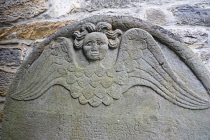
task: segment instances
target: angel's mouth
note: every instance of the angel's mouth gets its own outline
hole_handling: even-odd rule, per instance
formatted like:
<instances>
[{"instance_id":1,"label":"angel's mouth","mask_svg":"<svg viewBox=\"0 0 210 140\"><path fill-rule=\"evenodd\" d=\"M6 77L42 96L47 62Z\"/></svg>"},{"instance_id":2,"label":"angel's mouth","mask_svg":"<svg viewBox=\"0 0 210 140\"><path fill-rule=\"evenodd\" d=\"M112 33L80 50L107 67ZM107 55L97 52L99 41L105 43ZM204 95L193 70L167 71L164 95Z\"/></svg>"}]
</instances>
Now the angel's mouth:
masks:
<instances>
[{"instance_id":1,"label":"angel's mouth","mask_svg":"<svg viewBox=\"0 0 210 140\"><path fill-rule=\"evenodd\" d=\"M94 56L98 56L100 54L97 52L91 52L91 55Z\"/></svg>"}]
</instances>

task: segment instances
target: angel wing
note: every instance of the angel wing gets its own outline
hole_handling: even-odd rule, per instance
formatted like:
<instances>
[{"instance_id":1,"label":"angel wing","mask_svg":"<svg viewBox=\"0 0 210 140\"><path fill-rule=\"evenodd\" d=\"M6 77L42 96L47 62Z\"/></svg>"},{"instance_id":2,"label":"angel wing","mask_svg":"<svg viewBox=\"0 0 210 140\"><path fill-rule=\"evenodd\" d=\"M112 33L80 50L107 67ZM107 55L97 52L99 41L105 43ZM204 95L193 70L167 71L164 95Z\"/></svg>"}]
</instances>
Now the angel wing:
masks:
<instances>
[{"instance_id":1,"label":"angel wing","mask_svg":"<svg viewBox=\"0 0 210 140\"><path fill-rule=\"evenodd\" d=\"M205 109L210 107L210 101L204 99L199 96L193 91L190 89L180 80L177 77L169 66L160 48L153 38L146 31L136 28L134 28L127 31L123 34L121 45L119 52L118 59L115 67L116 73L123 73L121 79L121 84L122 92L124 92L133 86L138 85L149 87L155 91L160 95L171 102L182 107L190 109Z\"/></svg>"},{"instance_id":2,"label":"angel wing","mask_svg":"<svg viewBox=\"0 0 210 140\"><path fill-rule=\"evenodd\" d=\"M16 93L11 94L11 97L16 100L32 100L37 98L44 94L50 88L54 85L59 85L64 87L69 90L71 95L74 99L78 99L81 104L85 104L89 103L90 105L95 107L101 104L110 105L115 97L111 98L108 94L106 94L108 90L113 91L115 85L111 86L113 77L110 69L105 70L101 66L94 70L91 66L91 71L78 65L76 61L76 54L75 54L72 42L68 39L64 37L59 37L57 40L53 41L47 46L43 52L39 57L28 70L28 73L24 73L24 77L22 77L20 81L17 89L18 89Z\"/></svg>"},{"instance_id":3,"label":"angel wing","mask_svg":"<svg viewBox=\"0 0 210 140\"><path fill-rule=\"evenodd\" d=\"M77 98L82 105L88 103L93 106L98 106L102 103L105 105L110 105L112 101L120 98L122 94L130 88L136 85L146 86L149 87L171 102L185 108L192 109L205 109L210 107L210 101L203 99L197 95L182 82L176 76L169 66L159 47L152 37L146 32L140 29L130 29L124 33L119 51L118 57L114 67L107 69L100 67L94 71L90 72L84 68L78 66L74 59L73 46L72 42L68 39L63 37L60 37L56 40L50 43L40 56L27 71L18 83L17 93L10 94L12 98L18 100L29 100L38 98L45 93L48 89L54 85L61 85L70 91L73 98Z\"/></svg>"},{"instance_id":4,"label":"angel wing","mask_svg":"<svg viewBox=\"0 0 210 140\"><path fill-rule=\"evenodd\" d=\"M76 67L75 64L72 53L73 46L72 42L68 39L63 37L59 37L59 38L51 42L36 61L31 66L21 79L18 85L18 87L16 93L11 94L11 98L18 100L28 100L35 99L39 97L44 94L46 90L48 90L51 86L55 85L59 85L63 86L68 89L69 87L68 82L69 84L69 78L74 80L74 75L69 75L68 76L68 71L73 71L71 70L77 69L77 71L80 71L79 67Z\"/></svg>"}]
</instances>

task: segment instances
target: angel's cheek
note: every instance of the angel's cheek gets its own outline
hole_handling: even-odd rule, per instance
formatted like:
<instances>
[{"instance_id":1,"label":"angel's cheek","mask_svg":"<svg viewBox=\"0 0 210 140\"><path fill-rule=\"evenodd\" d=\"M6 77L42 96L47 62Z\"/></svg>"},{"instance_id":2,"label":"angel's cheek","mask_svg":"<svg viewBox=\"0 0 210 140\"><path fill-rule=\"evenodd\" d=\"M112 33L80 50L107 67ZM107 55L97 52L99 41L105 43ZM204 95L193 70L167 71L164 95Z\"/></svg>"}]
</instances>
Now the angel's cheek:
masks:
<instances>
[{"instance_id":1,"label":"angel's cheek","mask_svg":"<svg viewBox=\"0 0 210 140\"><path fill-rule=\"evenodd\" d=\"M91 53L91 46L84 46L83 48L83 52L86 57L86 58L90 59Z\"/></svg>"},{"instance_id":2,"label":"angel's cheek","mask_svg":"<svg viewBox=\"0 0 210 140\"><path fill-rule=\"evenodd\" d=\"M103 59L106 55L108 49L108 45L104 44L106 45L101 45L99 48L99 55L100 59Z\"/></svg>"}]
</instances>

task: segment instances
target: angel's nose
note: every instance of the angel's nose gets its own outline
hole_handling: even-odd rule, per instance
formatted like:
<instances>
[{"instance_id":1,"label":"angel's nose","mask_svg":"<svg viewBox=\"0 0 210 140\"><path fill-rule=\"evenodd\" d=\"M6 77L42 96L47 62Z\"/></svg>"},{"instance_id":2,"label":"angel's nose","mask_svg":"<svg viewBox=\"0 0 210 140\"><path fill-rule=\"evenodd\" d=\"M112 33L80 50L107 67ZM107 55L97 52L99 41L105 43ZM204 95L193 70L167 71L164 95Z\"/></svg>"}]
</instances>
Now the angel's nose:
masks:
<instances>
[{"instance_id":1,"label":"angel's nose","mask_svg":"<svg viewBox=\"0 0 210 140\"><path fill-rule=\"evenodd\" d=\"M90 49L93 51L97 51L98 49L98 48L97 44L93 44L92 48Z\"/></svg>"}]
</instances>

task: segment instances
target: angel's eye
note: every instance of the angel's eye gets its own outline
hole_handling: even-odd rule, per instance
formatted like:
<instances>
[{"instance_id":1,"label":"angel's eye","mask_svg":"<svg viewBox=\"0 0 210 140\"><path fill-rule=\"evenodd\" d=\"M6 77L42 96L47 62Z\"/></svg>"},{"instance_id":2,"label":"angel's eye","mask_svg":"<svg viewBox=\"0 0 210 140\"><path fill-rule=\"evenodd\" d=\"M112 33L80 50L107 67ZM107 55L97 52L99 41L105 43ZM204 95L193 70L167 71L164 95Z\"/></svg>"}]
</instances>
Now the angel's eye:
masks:
<instances>
[{"instance_id":1,"label":"angel's eye","mask_svg":"<svg viewBox=\"0 0 210 140\"><path fill-rule=\"evenodd\" d=\"M97 43L98 45L102 45L103 43L103 42L98 40Z\"/></svg>"},{"instance_id":2,"label":"angel's eye","mask_svg":"<svg viewBox=\"0 0 210 140\"><path fill-rule=\"evenodd\" d=\"M90 42L87 42L86 45L89 46L93 43Z\"/></svg>"}]
</instances>

